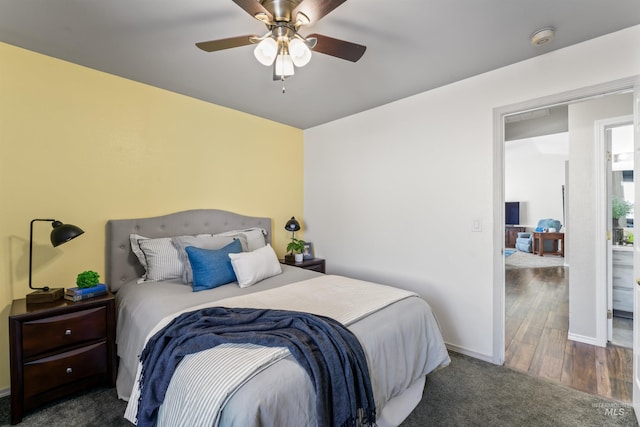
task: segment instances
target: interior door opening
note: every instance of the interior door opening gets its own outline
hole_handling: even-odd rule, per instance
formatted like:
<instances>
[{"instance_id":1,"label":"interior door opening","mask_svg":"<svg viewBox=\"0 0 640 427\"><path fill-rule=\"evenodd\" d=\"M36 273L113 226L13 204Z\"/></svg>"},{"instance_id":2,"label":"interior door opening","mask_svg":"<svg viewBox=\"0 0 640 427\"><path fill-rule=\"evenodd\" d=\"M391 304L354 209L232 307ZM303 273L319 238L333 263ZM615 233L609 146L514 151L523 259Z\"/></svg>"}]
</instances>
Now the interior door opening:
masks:
<instances>
[{"instance_id":1,"label":"interior door opening","mask_svg":"<svg viewBox=\"0 0 640 427\"><path fill-rule=\"evenodd\" d=\"M566 171L563 175L564 182L547 182L549 168L544 164L535 167L536 173L529 173L529 184L533 185L543 180L545 186L539 191L554 195L553 187L558 187L557 196L559 207L548 206L540 210L528 204L541 203L525 197L516 195L507 190L507 170L509 169L506 144L507 125L503 122L502 152L504 165L502 173L502 198L500 208L503 209L504 203L517 199L526 210L521 215L519 226L528 229L537 228L539 220L551 217L564 218L563 227L567 237L562 244L566 244L565 277L555 277L558 283L565 281L568 287L576 276L580 284L580 274L584 275L591 274L592 279L599 271L607 272L605 250L602 250L602 256L587 255L596 253L595 248L598 244L594 235L595 225L600 221L605 224L607 212L611 211L611 204L604 201L592 208L599 211L602 219L591 218L580 198L584 186L590 186L589 191L593 191L597 183L589 180L594 174L593 167L595 150L594 135L594 124L597 119L622 115L617 109L611 112L604 111L601 116L596 110L598 106L607 105L603 98L613 99L617 96L622 96L627 104L622 110L627 115L633 110L632 94L628 90L624 93L618 92L605 96L577 98L563 102L555 102L547 104L530 105L519 111L515 109L502 114L501 118L522 114L530 117L547 115L543 110L548 109L552 111L559 107L567 107L572 110L569 114L574 120L573 126L582 119L585 124L583 133L573 137L569 145L571 152L566 161ZM515 357L520 365L516 368L537 376L555 378L569 386L578 386L579 381L573 381L583 374L568 368L572 364L573 348L584 348L591 352L599 346L606 346L606 309L596 311L597 290L594 283L589 295L585 295L584 287L579 290L583 293L567 292L567 302L564 306L565 312L550 310L547 319L553 319L548 322L540 322L531 316L520 324L511 324L508 303L507 276L504 269L507 263L503 254L502 259L504 287L502 288L504 295L503 317L504 321L503 361L507 364L509 358L514 357L514 352L519 352ZM604 324L603 339L600 344L594 327L591 332L585 333L574 326L575 330L571 331L569 327L569 304L576 310L582 310L581 316L590 313L592 324ZM561 355L558 360L542 359L544 355L542 348L561 339L563 343L556 349ZM552 293L553 288L546 285L552 280L541 276L535 293L545 285L550 296L550 305L556 299L564 296ZM579 264L576 268L579 274L574 277L570 272L575 251L578 251ZM634 221L632 212L628 217L629 223L625 223L627 241L629 240ZM630 380L627 389L623 397L613 396L622 400L631 401L632 393L632 384ZM517 335L524 339L509 349L510 341ZM594 388L582 390L591 393L605 395L599 392L594 380ZM565 206L561 201L561 188L564 183L567 191L564 198ZM537 348L536 338L532 338L537 333L541 341L548 340ZM526 160L519 159L518 168L527 168ZM602 295L606 296L604 275L601 282ZM539 372L541 366L553 366L545 372ZM541 271L533 272L536 267L532 267L531 278ZM629 353L628 360L632 361L632 350L628 349ZM619 175L628 179L628 171ZM607 192L604 187L599 191L606 196ZM626 368L630 371L632 367L630 362ZM506 225L504 215L501 224ZM570 125L565 132L571 133ZM503 237L506 249L507 238ZM503 228L502 232L507 234L507 229ZM590 193L592 200L597 198ZM633 261L633 249L630 253ZM604 228L601 235L606 235ZM572 208L576 214L571 215ZM588 134L591 140L584 137ZM574 203L571 205L572 195ZM573 299L569 301L569 294ZM539 153L541 147L537 147ZM555 212L559 209L560 213Z\"/></svg>"}]
</instances>

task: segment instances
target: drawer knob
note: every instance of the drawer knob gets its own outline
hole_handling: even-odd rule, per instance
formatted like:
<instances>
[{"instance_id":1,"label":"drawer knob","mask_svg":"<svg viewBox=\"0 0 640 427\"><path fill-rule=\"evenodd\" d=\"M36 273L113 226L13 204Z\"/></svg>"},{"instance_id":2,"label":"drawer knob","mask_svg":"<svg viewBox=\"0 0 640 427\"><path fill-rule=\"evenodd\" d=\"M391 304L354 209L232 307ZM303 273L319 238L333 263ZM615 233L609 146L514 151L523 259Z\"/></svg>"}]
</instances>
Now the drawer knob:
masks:
<instances>
[{"instance_id":1,"label":"drawer knob","mask_svg":"<svg viewBox=\"0 0 640 427\"><path fill-rule=\"evenodd\" d=\"M72 333L73 332L69 329L66 329L65 332L65 336L70 336Z\"/></svg>"},{"instance_id":2,"label":"drawer knob","mask_svg":"<svg viewBox=\"0 0 640 427\"><path fill-rule=\"evenodd\" d=\"M73 369L71 367L67 367L69 368L66 368L66 373L69 374L73 373Z\"/></svg>"}]
</instances>

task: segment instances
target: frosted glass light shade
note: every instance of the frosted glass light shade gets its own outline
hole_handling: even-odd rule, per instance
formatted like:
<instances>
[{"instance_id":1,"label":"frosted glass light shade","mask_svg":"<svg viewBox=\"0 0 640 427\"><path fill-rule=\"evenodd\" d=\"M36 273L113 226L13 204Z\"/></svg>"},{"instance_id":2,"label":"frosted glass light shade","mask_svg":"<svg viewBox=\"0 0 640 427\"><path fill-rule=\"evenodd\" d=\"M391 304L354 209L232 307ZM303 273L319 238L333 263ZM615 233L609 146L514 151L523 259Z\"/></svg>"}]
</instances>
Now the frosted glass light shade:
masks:
<instances>
[{"instance_id":1,"label":"frosted glass light shade","mask_svg":"<svg viewBox=\"0 0 640 427\"><path fill-rule=\"evenodd\" d=\"M254 55L258 61L262 64L266 66L272 65L276 57L278 50L278 44L273 38L269 37L259 43L254 50Z\"/></svg>"},{"instance_id":2,"label":"frosted glass light shade","mask_svg":"<svg viewBox=\"0 0 640 427\"><path fill-rule=\"evenodd\" d=\"M281 76L288 77L294 75L295 71L294 70L294 64L290 55L288 54L278 54L275 64L275 75L281 77Z\"/></svg>"},{"instance_id":3,"label":"frosted glass light shade","mask_svg":"<svg viewBox=\"0 0 640 427\"><path fill-rule=\"evenodd\" d=\"M304 41L297 38L293 38L289 43L289 52L291 56L293 63L298 67L302 67L308 64L312 56L311 51Z\"/></svg>"}]
</instances>

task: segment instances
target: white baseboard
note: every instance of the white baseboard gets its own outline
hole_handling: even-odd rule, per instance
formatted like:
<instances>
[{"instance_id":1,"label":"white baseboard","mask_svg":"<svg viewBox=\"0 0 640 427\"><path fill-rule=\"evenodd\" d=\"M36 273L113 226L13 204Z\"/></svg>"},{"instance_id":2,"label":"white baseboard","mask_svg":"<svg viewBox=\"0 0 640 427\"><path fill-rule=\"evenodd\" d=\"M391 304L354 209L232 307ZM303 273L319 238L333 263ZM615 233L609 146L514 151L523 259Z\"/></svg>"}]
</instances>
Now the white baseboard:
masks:
<instances>
[{"instance_id":1,"label":"white baseboard","mask_svg":"<svg viewBox=\"0 0 640 427\"><path fill-rule=\"evenodd\" d=\"M445 342L447 349L461 354L481 360L488 362L488 363L497 364L494 360L492 356L480 353L452 344Z\"/></svg>"},{"instance_id":2,"label":"white baseboard","mask_svg":"<svg viewBox=\"0 0 640 427\"><path fill-rule=\"evenodd\" d=\"M601 346L598 342L595 337L584 336L578 334L568 333L568 339L574 341L592 345L597 346Z\"/></svg>"},{"instance_id":3,"label":"white baseboard","mask_svg":"<svg viewBox=\"0 0 640 427\"><path fill-rule=\"evenodd\" d=\"M5 397L10 395L10 388L5 388L7 389L0 389L0 398Z\"/></svg>"}]
</instances>

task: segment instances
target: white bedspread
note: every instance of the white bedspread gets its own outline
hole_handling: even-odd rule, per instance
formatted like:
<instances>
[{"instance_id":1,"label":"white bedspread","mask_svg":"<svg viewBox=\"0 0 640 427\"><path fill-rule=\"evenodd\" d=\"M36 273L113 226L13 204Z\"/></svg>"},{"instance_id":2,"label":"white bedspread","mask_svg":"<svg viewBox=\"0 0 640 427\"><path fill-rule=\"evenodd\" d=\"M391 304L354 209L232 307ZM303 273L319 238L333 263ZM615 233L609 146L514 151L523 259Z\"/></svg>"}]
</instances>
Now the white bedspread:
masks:
<instances>
[{"instance_id":1,"label":"white bedspread","mask_svg":"<svg viewBox=\"0 0 640 427\"><path fill-rule=\"evenodd\" d=\"M190 377L183 368L176 371L168 390L158 418L158 425L218 426L220 412L226 402L242 384L262 370L290 354L286 348L267 348L248 345L242 346L224 345L185 358L183 363L192 367L185 370L200 372L196 377ZM403 299L417 295L408 291L339 276L323 276L252 294L229 298L180 311L164 318L150 333L147 340L181 313L212 306L265 308L306 312L330 317L347 326L366 316ZM125 414L127 419L135 423L140 391L138 385L141 366L139 366L133 390ZM190 402L189 410L185 411L184 393L188 389L197 389L200 396L207 396Z\"/></svg>"}]
</instances>

